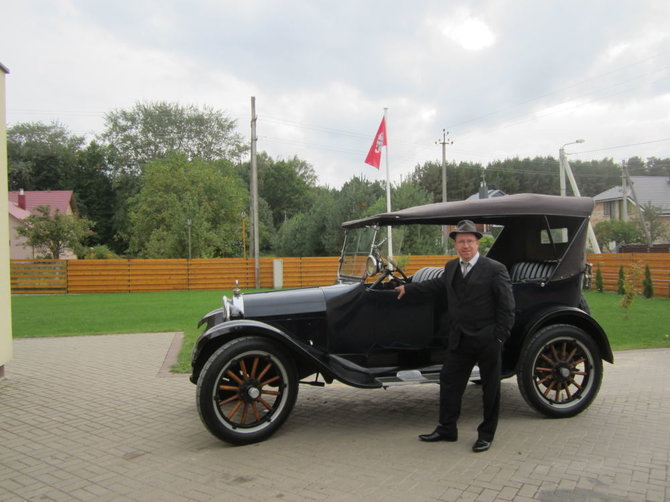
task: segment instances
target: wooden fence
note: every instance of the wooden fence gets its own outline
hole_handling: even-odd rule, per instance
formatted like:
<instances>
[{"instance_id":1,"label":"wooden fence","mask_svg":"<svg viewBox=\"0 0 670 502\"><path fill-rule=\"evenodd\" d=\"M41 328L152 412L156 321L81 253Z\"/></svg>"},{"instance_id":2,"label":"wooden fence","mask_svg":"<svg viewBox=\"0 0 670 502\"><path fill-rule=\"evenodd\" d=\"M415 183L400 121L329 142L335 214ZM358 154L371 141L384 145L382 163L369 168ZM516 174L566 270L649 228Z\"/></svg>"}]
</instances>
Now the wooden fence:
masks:
<instances>
[{"instance_id":1,"label":"wooden fence","mask_svg":"<svg viewBox=\"0 0 670 502\"><path fill-rule=\"evenodd\" d=\"M129 260L11 260L11 288L13 294L96 293L190 290L232 289L237 279L242 289L254 288L254 260L238 258L213 259ZM605 290L616 291L619 267L623 266L626 273L637 270L639 285L643 279L645 266L649 264L655 296L667 297L670 280L670 253L626 253L612 254L588 255L588 261L593 264L594 286L596 273L599 267L602 273ZM272 288L276 282L273 273L273 260L281 260L283 267L283 287L288 288L334 284L337 276L338 257L277 258L260 258L260 285L264 288ZM441 266L450 258L442 255L410 256L402 268L410 275L423 266Z\"/></svg>"}]
</instances>

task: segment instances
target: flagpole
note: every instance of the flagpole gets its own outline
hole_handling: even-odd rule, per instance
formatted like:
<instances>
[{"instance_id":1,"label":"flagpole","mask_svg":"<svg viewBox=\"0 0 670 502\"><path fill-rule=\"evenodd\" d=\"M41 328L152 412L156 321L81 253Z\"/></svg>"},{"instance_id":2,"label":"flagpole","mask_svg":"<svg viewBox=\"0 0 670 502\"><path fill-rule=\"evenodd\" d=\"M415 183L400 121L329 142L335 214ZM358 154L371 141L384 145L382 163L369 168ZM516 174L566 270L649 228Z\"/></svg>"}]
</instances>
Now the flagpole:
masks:
<instances>
[{"instance_id":1,"label":"flagpole","mask_svg":"<svg viewBox=\"0 0 670 502\"><path fill-rule=\"evenodd\" d=\"M384 107L384 119L386 130L386 144L385 153L386 175L386 188L387 208L387 212L392 212L391 203L391 197L390 176L389 172L388 149L388 125L387 116L388 108ZM390 225L387 227L388 239L388 252L387 254L389 258L393 259L392 232L392 228Z\"/></svg>"}]
</instances>

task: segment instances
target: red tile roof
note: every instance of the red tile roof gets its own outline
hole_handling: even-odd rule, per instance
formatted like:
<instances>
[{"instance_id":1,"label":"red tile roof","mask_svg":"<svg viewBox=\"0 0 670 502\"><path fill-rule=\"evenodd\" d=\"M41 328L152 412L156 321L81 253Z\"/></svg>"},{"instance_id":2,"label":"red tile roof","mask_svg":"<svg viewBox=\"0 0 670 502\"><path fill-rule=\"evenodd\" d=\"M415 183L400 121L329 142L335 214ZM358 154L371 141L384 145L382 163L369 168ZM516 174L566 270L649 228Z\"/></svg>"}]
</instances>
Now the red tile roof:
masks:
<instances>
[{"instance_id":1,"label":"red tile roof","mask_svg":"<svg viewBox=\"0 0 670 502\"><path fill-rule=\"evenodd\" d=\"M34 213L35 208L39 206L50 206L52 216L57 210L62 214L67 214L68 207L72 208L72 213L76 213L76 205L73 196L73 191L69 190L56 190L52 191L25 191L25 210ZM9 202L19 208L19 191L9 191Z\"/></svg>"}]
</instances>

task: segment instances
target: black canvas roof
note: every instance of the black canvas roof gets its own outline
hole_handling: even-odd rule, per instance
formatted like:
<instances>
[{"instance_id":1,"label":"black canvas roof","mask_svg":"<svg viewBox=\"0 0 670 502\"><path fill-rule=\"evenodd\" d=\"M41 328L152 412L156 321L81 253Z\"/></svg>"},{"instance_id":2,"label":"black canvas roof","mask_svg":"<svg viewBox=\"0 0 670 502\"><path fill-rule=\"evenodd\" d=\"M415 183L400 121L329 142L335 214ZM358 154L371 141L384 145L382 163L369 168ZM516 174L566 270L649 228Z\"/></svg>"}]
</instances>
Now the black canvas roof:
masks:
<instances>
[{"instance_id":1,"label":"black canvas roof","mask_svg":"<svg viewBox=\"0 0 670 502\"><path fill-rule=\"evenodd\" d=\"M493 198L436 203L412 207L397 211L379 214L371 217L346 222L341 225L345 228L354 228L377 224L382 225L395 225L428 223L433 224L454 224L463 218L471 219L481 223L489 223L502 222L512 217L545 215L550 216L564 216L582 218L590 217L595 202L589 197L566 197L538 194L518 194Z\"/></svg>"}]
</instances>

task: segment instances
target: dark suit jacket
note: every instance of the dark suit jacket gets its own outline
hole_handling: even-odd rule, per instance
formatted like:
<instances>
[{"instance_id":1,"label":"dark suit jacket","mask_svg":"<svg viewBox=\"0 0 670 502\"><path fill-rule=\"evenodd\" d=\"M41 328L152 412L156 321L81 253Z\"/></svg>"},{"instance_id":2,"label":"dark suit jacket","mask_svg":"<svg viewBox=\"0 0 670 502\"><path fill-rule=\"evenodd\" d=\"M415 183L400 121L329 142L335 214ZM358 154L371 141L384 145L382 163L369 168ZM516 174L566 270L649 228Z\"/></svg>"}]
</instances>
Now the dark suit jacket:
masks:
<instances>
[{"instance_id":1,"label":"dark suit jacket","mask_svg":"<svg viewBox=\"0 0 670 502\"><path fill-rule=\"evenodd\" d=\"M509 337L514 321L514 312L515 306L510 277L506 269L501 263L481 255L468 274L465 288L460 293L453 288L454 276L459 266L459 259L448 261L442 276L423 282L405 284L406 294L446 295L447 312L440 325L440 332L448 336L448 347L452 350L457 348L463 336L474 337L483 344L496 339L504 343Z\"/></svg>"}]
</instances>

